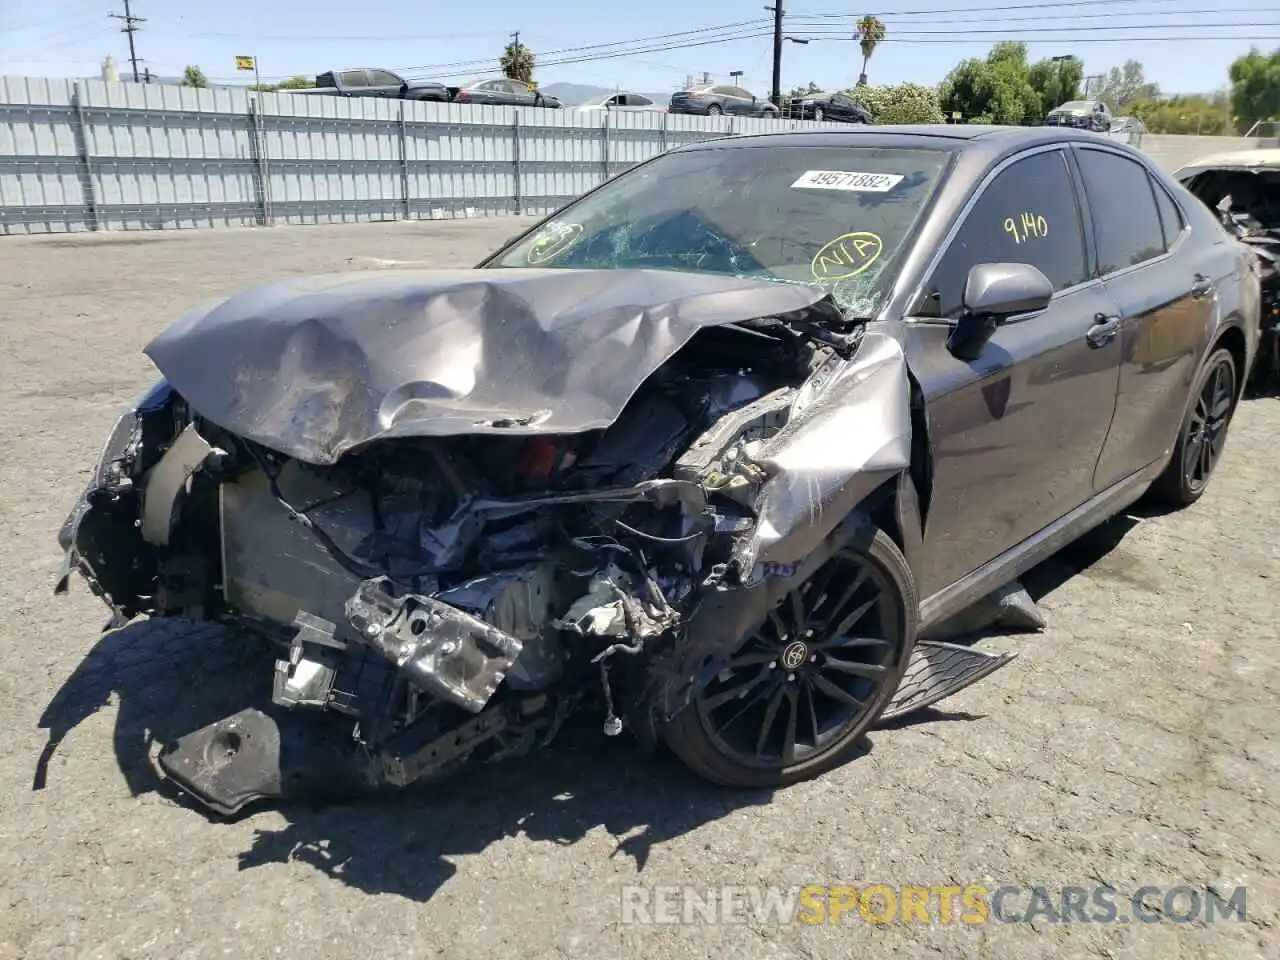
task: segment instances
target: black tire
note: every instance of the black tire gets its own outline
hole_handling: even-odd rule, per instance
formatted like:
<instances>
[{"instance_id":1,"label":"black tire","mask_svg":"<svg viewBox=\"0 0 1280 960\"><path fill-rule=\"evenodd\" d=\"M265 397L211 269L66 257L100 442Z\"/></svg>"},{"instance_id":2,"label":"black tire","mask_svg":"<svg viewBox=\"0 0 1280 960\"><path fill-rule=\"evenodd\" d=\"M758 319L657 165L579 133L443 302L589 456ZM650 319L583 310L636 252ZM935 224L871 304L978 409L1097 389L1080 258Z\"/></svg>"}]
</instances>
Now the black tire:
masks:
<instances>
[{"instance_id":1,"label":"black tire","mask_svg":"<svg viewBox=\"0 0 1280 960\"><path fill-rule=\"evenodd\" d=\"M708 115L713 117L722 115L723 111L721 107L717 104L711 104L708 108Z\"/></svg>"},{"instance_id":2,"label":"black tire","mask_svg":"<svg viewBox=\"0 0 1280 960\"><path fill-rule=\"evenodd\" d=\"M1229 350L1219 347L1213 351L1197 378L1192 393L1192 402L1182 425L1169 463L1149 491L1151 500L1176 509L1189 506L1199 500L1205 491L1225 447L1229 426L1239 399L1240 389L1235 361Z\"/></svg>"},{"instance_id":3,"label":"black tire","mask_svg":"<svg viewBox=\"0 0 1280 960\"><path fill-rule=\"evenodd\" d=\"M765 623L745 639L726 669L662 730L664 741L693 773L715 784L734 787L779 787L816 777L850 760L862 750L864 734L877 722L901 681L913 647L918 623L918 597L914 578L905 559L890 537L878 530L865 544L842 551L792 594L787 595ZM835 617L841 636L823 635L816 645L804 628L829 605L827 628ZM740 725L733 739L745 730L755 740L751 759L725 735L731 726L754 712L757 720ZM859 629L857 638L847 636L855 625L870 624L874 610L874 628ZM780 727L777 750L765 755ZM820 715L836 720L825 729ZM798 743L803 728L808 743ZM838 583L844 588L839 592L828 589Z\"/></svg>"},{"instance_id":4,"label":"black tire","mask_svg":"<svg viewBox=\"0 0 1280 960\"><path fill-rule=\"evenodd\" d=\"M816 106L814 109L814 118L815 122L823 122L825 119L825 110L820 106Z\"/></svg>"}]
</instances>

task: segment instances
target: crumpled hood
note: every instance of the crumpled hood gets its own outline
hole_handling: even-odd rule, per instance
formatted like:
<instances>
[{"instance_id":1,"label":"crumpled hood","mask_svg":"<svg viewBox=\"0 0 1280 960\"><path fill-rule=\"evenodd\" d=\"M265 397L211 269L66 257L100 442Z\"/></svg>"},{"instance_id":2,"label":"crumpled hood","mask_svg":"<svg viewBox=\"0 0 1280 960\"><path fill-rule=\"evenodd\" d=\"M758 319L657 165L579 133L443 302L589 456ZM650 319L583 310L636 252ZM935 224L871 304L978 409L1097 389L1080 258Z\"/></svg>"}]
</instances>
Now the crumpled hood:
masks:
<instances>
[{"instance_id":1,"label":"crumpled hood","mask_svg":"<svg viewBox=\"0 0 1280 960\"><path fill-rule=\"evenodd\" d=\"M329 465L353 448L378 439L475 433L575 433L609 427L641 384L702 328L803 311L824 300L829 311L837 309L820 286L653 270L469 269L350 273L293 279L246 292L181 319L144 348L165 378L201 415L229 431L306 462Z\"/></svg>"}]
</instances>

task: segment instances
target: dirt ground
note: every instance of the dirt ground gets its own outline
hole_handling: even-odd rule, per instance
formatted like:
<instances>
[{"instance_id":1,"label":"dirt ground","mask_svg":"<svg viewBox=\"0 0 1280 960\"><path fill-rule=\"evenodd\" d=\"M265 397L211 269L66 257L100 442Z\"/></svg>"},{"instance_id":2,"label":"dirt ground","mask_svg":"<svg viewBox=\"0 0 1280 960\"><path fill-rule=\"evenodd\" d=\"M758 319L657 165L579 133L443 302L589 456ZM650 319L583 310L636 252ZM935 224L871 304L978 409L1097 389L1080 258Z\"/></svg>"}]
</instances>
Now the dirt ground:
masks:
<instances>
[{"instance_id":1,"label":"dirt ground","mask_svg":"<svg viewBox=\"0 0 1280 960\"><path fill-rule=\"evenodd\" d=\"M1275 625L1280 609L1280 400L1253 399L1241 407L1221 469L1203 503L1179 515L1115 520L1029 577L1050 625L1041 635L991 638L989 648L1019 650L1016 662L917 723L876 733L871 755L822 779L773 794L730 794L698 785L674 764L581 728L533 759L482 770L428 794L345 808L266 810L232 823L211 820L161 787L147 760L153 743L207 722L213 701L234 701L247 659L255 686L269 685L268 667L218 631L136 626L101 636L105 611L78 581L67 599L50 595L59 556L54 538L116 414L153 377L141 346L188 307L257 282L298 273L377 267L379 259L466 266L518 228L509 220L0 240L0 635L6 668L0 674L0 860L0 958L287 957L831 957L842 956L1255 958L1280 956L1280 639ZM968 885L1115 886L1122 902L1142 885L1247 888L1247 922L870 924L851 914L844 923L623 924L622 888L633 885Z\"/></svg>"}]
</instances>

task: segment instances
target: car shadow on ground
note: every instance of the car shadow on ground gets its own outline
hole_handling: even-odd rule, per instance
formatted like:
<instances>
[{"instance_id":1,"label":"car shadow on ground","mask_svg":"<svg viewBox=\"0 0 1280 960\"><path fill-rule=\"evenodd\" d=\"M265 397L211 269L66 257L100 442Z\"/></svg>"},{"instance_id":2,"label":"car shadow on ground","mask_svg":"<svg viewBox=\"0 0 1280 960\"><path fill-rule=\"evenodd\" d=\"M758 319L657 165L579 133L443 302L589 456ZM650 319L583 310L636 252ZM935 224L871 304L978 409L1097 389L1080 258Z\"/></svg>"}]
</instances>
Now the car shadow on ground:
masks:
<instances>
[{"instance_id":1,"label":"car shadow on ground","mask_svg":"<svg viewBox=\"0 0 1280 960\"><path fill-rule=\"evenodd\" d=\"M393 893L419 902L429 899L456 871L449 858L468 856L515 835L562 846L587 840L612 845L610 856L626 858L642 871L653 847L741 809L770 802L772 790L728 791L700 782L664 752L647 753L630 737L604 738L598 718L587 712L569 722L551 746L529 757L467 768L455 778L382 796L320 806L291 803L273 807L289 821L282 829L259 829L240 857L241 869L297 860L367 893ZM156 791L209 821L226 823L183 795L157 772L152 758L160 746L248 706L269 707L272 656L259 643L208 624L142 620L104 634L45 709L38 725L48 733L48 743L36 764L33 790L58 789L49 764L60 742L83 721L111 703L116 709L113 742L116 761L133 796ZM255 807L243 813L251 825Z\"/></svg>"},{"instance_id":2,"label":"car shadow on ground","mask_svg":"<svg viewBox=\"0 0 1280 960\"><path fill-rule=\"evenodd\" d=\"M392 893L416 901L427 901L456 872L450 858L475 854L513 835L564 846L607 836L612 856L626 857L641 871L655 846L744 808L770 803L772 790L725 790L698 781L665 752L646 753L629 737L605 738L593 713L570 722L552 746L526 759L473 767L451 780L382 797L320 807L291 804L276 807L289 821L282 829L259 829L240 857L241 870L296 860L367 893ZM142 620L104 634L46 708L39 723L49 740L37 764L32 789L46 789L50 761L59 743L83 721L114 701L117 712L113 740L116 761L133 796L158 791L202 817L218 821L157 774L152 758L159 746L248 706L265 707L270 700L271 654L254 638L234 635L214 625ZM1029 573L1022 583L1037 600L1109 553L1138 521L1119 517ZM882 726L894 729L934 722L973 722L982 716L933 707ZM874 734L863 742L864 753L874 747Z\"/></svg>"}]
</instances>

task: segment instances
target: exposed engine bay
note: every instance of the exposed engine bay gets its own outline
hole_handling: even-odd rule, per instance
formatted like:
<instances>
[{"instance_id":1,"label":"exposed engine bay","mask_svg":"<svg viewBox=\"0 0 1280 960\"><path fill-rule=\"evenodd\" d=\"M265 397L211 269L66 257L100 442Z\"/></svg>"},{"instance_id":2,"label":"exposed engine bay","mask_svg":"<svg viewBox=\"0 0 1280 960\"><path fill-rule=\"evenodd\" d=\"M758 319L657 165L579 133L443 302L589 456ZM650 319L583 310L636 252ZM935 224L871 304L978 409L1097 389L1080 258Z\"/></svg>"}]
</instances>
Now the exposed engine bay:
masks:
<instances>
[{"instance_id":1,"label":"exposed engine bay","mask_svg":"<svg viewBox=\"0 0 1280 960\"><path fill-rule=\"evenodd\" d=\"M645 741L711 679L750 623L763 620L791 586L803 582L849 538L849 528L888 508L893 482L911 463L910 386L898 342L839 317L829 299L792 314L704 325L643 380L606 429L503 434L495 418L480 432L374 437L336 456L297 457L222 427L195 409L174 383L163 380L122 417L60 539L68 554L60 591L77 569L122 622L139 615L217 620L278 644L272 700L281 709L324 714L314 734L344 760L346 774L368 786L401 785L442 774L475 755L503 758L548 741L580 700L599 698L609 736L629 726ZM183 739L160 757L164 771L213 809L229 814L258 797L284 796L297 781L342 779L338 767L320 770L271 716L249 709ZM946 695L1005 662L976 652L971 678L950 687L934 682L920 705ZM294 442L301 449L309 426L293 416Z\"/></svg>"}]
</instances>

